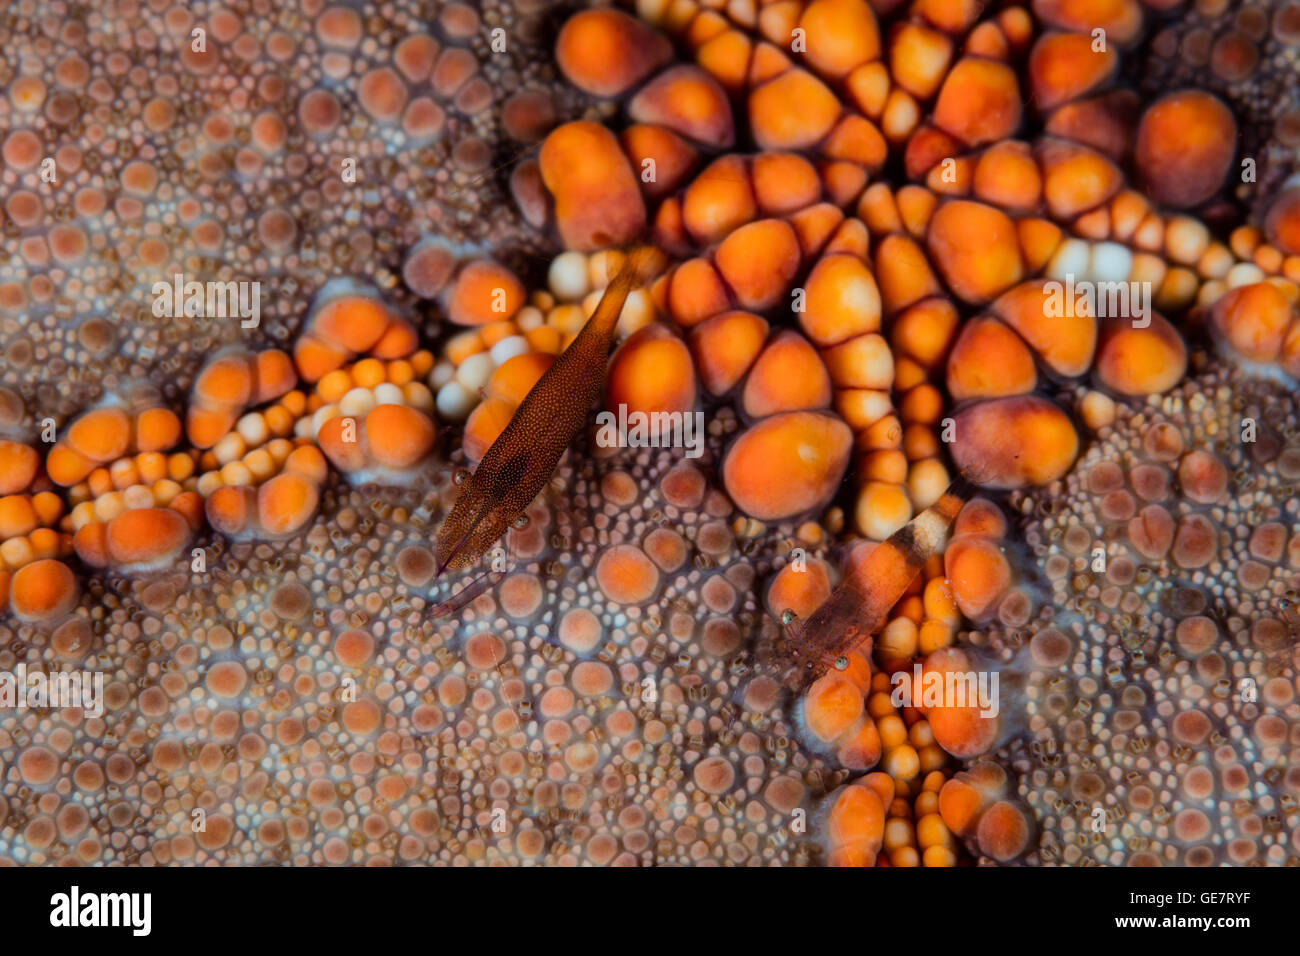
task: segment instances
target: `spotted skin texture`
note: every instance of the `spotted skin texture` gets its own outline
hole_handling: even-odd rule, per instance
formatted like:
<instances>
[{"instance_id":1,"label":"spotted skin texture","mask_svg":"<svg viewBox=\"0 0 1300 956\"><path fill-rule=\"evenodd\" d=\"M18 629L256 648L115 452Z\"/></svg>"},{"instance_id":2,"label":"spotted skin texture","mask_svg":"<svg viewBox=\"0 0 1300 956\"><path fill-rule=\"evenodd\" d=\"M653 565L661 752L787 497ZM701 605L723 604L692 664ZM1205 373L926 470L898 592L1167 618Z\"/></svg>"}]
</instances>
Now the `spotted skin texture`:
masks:
<instances>
[{"instance_id":1,"label":"spotted skin texture","mask_svg":"<svg viewBox=\"0 0 1300 956\"><path fill-rule=\"evenodd\" d=\"M774 685L755 684L743 664L743 644L763 620L753 590L772 565L744 553L778 554L782 537L739 541L728 527L733 508L700 473L664 451L594 460L581 440L508 543L516 562L502 584L451 619L432 619L428 611L452 592L446 579L434 581L430 537L451 492L371 494L339 485L326 491L320 518L287 547L210 540L211 574L95 581L89 599L108 612L102 622L52 637L21 628L43 657L109 670L105 730L122 738L114 747L81 723L7 724L19 766L42 748L57 752L61 772L96 782L69 799L41 786L32 795L31 818L108 814L125 845L118 849L81 827L70 850L86 860L367 862L512 863L814 862L820 850L810 841L786 841L784 827L793 808L810 808L841 771L791 745L769 753L761 740L795 733ZM654 567L654 593L635 603L601 563L618 542ZM160 812L124 818L122 800L152 795ZM52 858L20 836L5 851L23 861ZM206 810L209 831L196 839L189 827L194 809ZM489 827L498 808L508 821L505 840ZM355 681L355 701L339 699L343 680ZM104 773L121 787L120 797L104 792ZM158 673L141 688L131 676ZM665 816L662 806L697 808ZM178 663L161 672L157 659Z\"/></svg>"},{"instance_id":2,"label":"spotted skin texture","mask_svg":"<svg viewBox=\"0 0 1300 956\"><path fill-rule=\"evenodd\" d=\"M754 424L732 400L710 401L705 456L691 464L671 450L603 450L582 427L500 528L508 565L467 601L477 569L440 576L434 535L457 502L453 475L470 464L455 432L410 473L341 472L318 455L293 463L312 483L294 531L275 540L217 532L182 498L194 534L164 568L84 561L68 542L32 537L53 556L27 566L74 568L76 590L49 573L52 621L0 616L0 668L87 668L105 673L105 714L63 710L0 715L0 863L584 864L1285 864L1299 858L1296 676L1299 445L1293 397L1214 347L1203 320L1233 262L1296 281L1298 265L1278 252L1291 227L1265 219L1266 201L1292 170L1300 123L1277 89L1294 65L1300 15L1208 0L1175 19L1148 10L1150 42L1120 36L1122 89L1104 87L1104 105L1064 102L1051 134L1091 129L1117 167L1080 160L1098 182L1133 183L1127 145L1142 106L1178 84L1204 85L1228 104L1259 167L1259 185L1230 183L1180 221L1160 209L1140 248L1177 269L1159 308L1187 340L1190 371L1161 396L1124 396L1150 372L1070 354L1072 382L1028 383L1086 429L1046 486L993 494L1007 526L956 529L1002 556L1012 579L976 623L956 611L940 560L926 564L886 623L873 661L857 654L800 698L754 670L760 648L782 647L781 606L813 614L845 577L854 538L840 500L766 523L742 513L719 478L728 448ZM227 347L292 349L327 278L361 277L433 348L446 342L459 260L491 253L532 282L558 248L537 147L556 124L579 119L623 129L619 105L577 92L554 64L555 31L568 13L541 0L429 3L175 4L11 5L0 22L15 39L0 72L0 438L40 448L37 425L49 416L59 432L101 402L185 410L200 367ZM810 69L765 90L756 137L826 159L803 201L762 211L790 218L800 249L782 226L694 235L665 228L665 252L713 262L760 309L804 280L826 250L875 270L884 298L852 333L898 366L878 382L806 325L842 393L833 406L871 451L851 466L881 540L947 485L938 431L948 346L978 310L1033 339L993 298L1010 281L1051 273L1049 239L1109 236L1052 164L1078 158L1060 144L1006 141L1021 112L998 59L1022 66L1043 26L1080 31L1061 4L1041 2L991 22L928 3L932 24L982 60L941 53L934 31L901 35L928 55L882 67L906 92L871 112L880 73L857 74L851 93L890 138L852 121L828 137L853 59L884 55L892 24L919 22L906 9L879 15L880 36L815 50ZM667 65L692 82L693 116L656 87L630 106L638 121L676 122L695 138L663 162L686 190L697 145L707 157L756 131L717 117L718 91L680 66L698 59L734 95L748 78L727 72L733 36L702 51L647 45L633 84ZM892 707L885 658L900 667L972 659L1003 674L1004 717L996 728ZM152 316L151 279L179 271L264 280L261 325ZM959 242L966 215L997 226L988 249ZM755 260L756 235L779 235L793 254ZM766 122L787 102L811 103L806 123ZM47 481L25 465L13 491L39 499ZM781 165L774 194L804 195L804 183ZM846 206L870 225L842 225L825 206ZM1005 171L1046 177L1046 199ZM951 194L940 173L949 154L961 160ZM513 477L485 459L500 498ZM42 157L56 159L57 182L39 179ZM510 38L504 53L489 48L496 26ZM792 830L795 810L809 813L810 832ZM973 114L968 87L997 122ZM201 25L210 49L189 47ZM338 175L355 158L357 184Z\"/></svg>"},{"instance_id":3,"label":"spotted skin texture","mask_svg":"<svg viewBox=\"0 0 1300 956\"><path fill-rule=\"evenodd\" d=\"M996 624L968 633L970 643L991 649L1024 680L1024 737L997 753L998 760L1020 772L1019 793L1043 827L1043 837L1028 862L1062 865L1281 865L1294 858L1297 718L1294 596L1300 576L1294 485L1300 474L1300 453L1293 441L1298 418L1290 395L1275 384L1249 380L1226 368L1191 377L1157 405L1122 410L1055 493L1016 494L1010 503L1055 610L1015 628ZM1219 463L1228 482L1209 488L1186 466L1203 456ZM1258 424L1257 441L1239 442L1245 418ZM1105 834L1095 835L1087 824L1098 809L1106 820Z\"/></svg>"}]
</instances>

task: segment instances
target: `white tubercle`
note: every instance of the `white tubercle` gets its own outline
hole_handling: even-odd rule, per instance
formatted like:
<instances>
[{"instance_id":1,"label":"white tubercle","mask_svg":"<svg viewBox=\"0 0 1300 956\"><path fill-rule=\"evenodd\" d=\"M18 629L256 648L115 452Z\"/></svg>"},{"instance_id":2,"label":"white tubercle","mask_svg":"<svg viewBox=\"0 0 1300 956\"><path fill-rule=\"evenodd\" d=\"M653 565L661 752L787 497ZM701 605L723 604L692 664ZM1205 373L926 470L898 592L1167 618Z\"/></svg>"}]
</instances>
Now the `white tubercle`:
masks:
<instances>
[{"instance_id":1,"label":"white tubercle","mask_svg":"<svg viewBox=\"0 0 1300 956\"><path fill-rule=\"evenodd\" d=\"M473 393L486 386L487 382L495 368L495 364L490 353L484 352L469 357L462 362L456 371L456 379L468 392Z\"/></svg>"},{"instance_id":2,"label":"white tubercle","mask_svg":"<svg viewBox=\"0 0 1300 956\"><path fill-rule=\"evenodd\" d=\"M238 431L232 431L223 436L212 448L212 452L217 461L223 465L240 458L247 452L247 445Z\"/></svg>"},{"instance_id":3,"label":"white tubercle","mask_svg":"<svg viewBox=\"0 0 1300 956\"><path fill-rule=\"evenodd\" d=\"M402 387L403 403L426 413L432 415L435 409L435 398L430 389L422 383L417 381L412 381Z\"/></svg>"},{"instance_id":4,"label":"white tubercle","mask_svg":"<svg viewBox=\"0 0 1300 956\"><path fill-rule=\"evenodd\" d=\"M340 409L338 405L332 404L327 404L318 409L312 416L311 421L311 436L316 437L323 426L326 422L340 414Z\"/></svg>"},{"instance_id":5,"label":"white tubercle","mask_svg":"<svg viewBox=\"0 0 1300 956\"><path fill-rule=\"evenodd\" d=\"M1266 276L1262 269L1252 263L1240 263L1230 268L1224 280L1229 288L1236 288L1240 286L1257 283L1265 280Z\"/></svg>"},{"instance_id":6,"label":"white tubercle","mask_svg":"<svg viewBox=\"0 0 1300 956\"><path fill-rule=\"evenodd\" d=\"M1195 265L1209 247L1210 235L1203 223L1189 216L1176 216L1170 220L1165 231L1166 250L1171 260L1184 265Z\"/></svg>"},{"instance_id":7,"label":"white tubercle","mask_svg":"<svg viewBox=\"0 0 1300 956\"><path fill-rule=\"evenodd\" d=\"M1091 267L1092 278L1098 282L1120 282L1129 280L1133 263L1133 254L1126 246L1113 242L1098 242L1092 249Z\"/></svg>"},{"instance_id":8,"label":"white tubercle","mask_svg":"<svg viewBox=\"0 0 1300 956\"><path fill-rule=\"evenodd\" d=\"M514 317L515 324L522 332L528 332L545 324L545 316L540 309L531 304L520 309Z\"/></svg>"},{"instance_id":9,"label":"white tubercle","mask_svg":"<svg viewBox=\"0 0 1300 956\"><path fill-rule=\"evenodd\" d=\"M648 290L644 288L638 288L631 291L628 295L618 321L618 335L623 338L629 336L652 322L656 314L655 306Z\"/></svg>"},{"instance_id":10,"label":"white tubercle","mask_svg":"<svg viewBox=\"0 0 1300 956\"><path fill-rule=\"evenodd\" d=\"M571 302L579 300L589 292L587 256L577 251L566 251L557 256L552 262L548 270L548 285L552 293L561 301Z\"/></svg>"},{"instance_id":11,"label":"white tubercle","mask_svg":"<svg viewBox=\"0 0 1300 956\"><path fill-rule=\"evenodd\" d=\"M530 349L527 341L523 336L513 335L502 339L492 346L489 352L490 357L495 364L499 366L509 359L519 355L527 353Z\"/></svg>"},{"instance_id":12,"label":"white tubercle","mask_svg":"<svg viewBox=\"0 0 1300 956\"><path fill-rule=\"evenodd\" d=\"M596 291L605 289L623 262L623 254L614 249L606 249L592 253L587 259L589 289Z\"/></svg>"},{"instance_id":13,"label":"white tubercle","mask_svg":"<svg viewBox=\"0 0 1300 956\"><path fill-rule=\"evenodd\" d=\"M376 404L375 396L368 388L356 387L345 393L338 404L339 412L344 415L358 417L366 415Z\"/></svg>"},{"instance_id":14,"label":"white tubercle","mask_svg":"<svg viewBox=\"0 0 1300 956\"><path fill-rule=\"evenodd\" d=\"M265 442L269 435L265 420L262 414L258 412L250 412L241 417L236 424L235 429L243 438L249 447L255 447Z\"/></svg>"},{"instance_id":15,"label":"white tubercle","mask_svg":"<svg viewBox=\"0 0 1300 956\"><path fill-rule=\"evenodd\" d=\"M430 387L434 389L439 389L453 379L457 368L451 363L447 361L439 361L431 370L428 377Z\"/></svg>"},{"instance_id":16,"label":"white tubercle","mask_svg":"<svg viewBox=\"0 0 1300 956\"><path fill-rule=\"evenodd\" d=\"M1086 278L1090 267L1090 249L1085 241L1073 237L1063 241L1052 256L1045 271L1050 278L1065 281L1071 274L1077 282Z\"/></svg>"},{"instance_id":17,"label":"white tubercle","mask_svg":"<svg viewBox=\"0 0 1300 956\"><path fill-rule=\"evenodd\" d=\"M123 505L129 510L152 507L154 503L154 497L150 488L140 484L134 484L123 490L122 495Z\"/></svg>"},{"instance_id":18,"label":"white tubercle","mask_svg":"<svg viewBox=\"0 0 1300 956\"><path fill-rule=\"evenodd\" d=\"M476 396L465 388L459 381L453 380L442 387L437 393L435 403L439 416L445 420L455 422L463 421L477 403Z\"/></svg>"},{"instance_id":19,"label":"white tubercle","mask_svg":"<svg viewBox=\"0 0 1300 956\"><path fill-rule=\"evenodd\" d=\"M383 382L373 388L373 394L376 405L389 404L406 404L402 388L390 382Z\"/></svg>"}]
</instances>

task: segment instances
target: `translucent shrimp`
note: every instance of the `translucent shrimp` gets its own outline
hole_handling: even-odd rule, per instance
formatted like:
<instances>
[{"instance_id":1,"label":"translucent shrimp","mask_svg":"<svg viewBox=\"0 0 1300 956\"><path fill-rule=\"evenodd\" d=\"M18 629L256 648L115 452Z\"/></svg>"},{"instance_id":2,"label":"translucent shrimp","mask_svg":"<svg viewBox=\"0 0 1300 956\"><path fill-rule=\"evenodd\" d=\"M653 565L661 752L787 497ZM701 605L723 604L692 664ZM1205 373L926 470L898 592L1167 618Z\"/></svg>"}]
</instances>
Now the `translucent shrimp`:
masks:
<instances>
[{"instance_id":1,"label":"translucent shrimp","mask_svg":"<svg viewBox=\"0 0 1300 956\"><path fill-rule=\"evenodd\" d=\"M470 567L514 524L522 521L525 510L550 479L561 456L581 428L604 383L617 323L629 293L663 268L662 253L650 245L632 250L606 289L590 318L576 337L527 394L505 429L491 445L475 472L464 481L454 507L441 526L435 539L438 573ZM499 572L488 572L451 599L437 606L435 616L451 613L489 585L482 578Z\"/></svg>"},{"instance_id":2,"label":"translucent shrimp","mask_svg":"<svg viewBox=\"0 0 1300 956\"><path fill-rule=\"evenodd\" d=\"M766 665L771 674L791 689L801 690L831 667L846 667L848 654L854 650L870 653L872 636L886 624L889 612L901 598L930 557L942 551L950 526L963 506L977 491L965 478L957 478L939 499L875 548L863 561L857 564L806 621L801 622L788 610L783 617L783 637Z\"/></svg>"}]
</instances>

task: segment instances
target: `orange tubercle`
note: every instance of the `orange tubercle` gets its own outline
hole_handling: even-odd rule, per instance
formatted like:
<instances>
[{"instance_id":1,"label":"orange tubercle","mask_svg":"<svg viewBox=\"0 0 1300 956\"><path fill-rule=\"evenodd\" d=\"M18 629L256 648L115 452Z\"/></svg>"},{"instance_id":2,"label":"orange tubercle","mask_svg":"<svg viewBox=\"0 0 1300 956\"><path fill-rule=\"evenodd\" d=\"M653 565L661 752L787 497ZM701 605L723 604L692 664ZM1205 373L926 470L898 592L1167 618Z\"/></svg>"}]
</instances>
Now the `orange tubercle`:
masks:
<instances>
[{"instance_id":1,"label":"orange tubercle","mask_svg":"<svg viewBox=\"0 0 1300 956\"><path fill-rule=\"evenodd\" d=\"M1026 395L978 402L959 411L954 416L955 440L951 450L956 464L981 484L992 488L1016 488L1046 484L1064 475L1078 454L1079 440L1073 424L1061 409L1047 400L1031 395Z\"/></svg>"},{"instance_id":2,"label":"orange tubercle","mask_svg":"<svg viewBox=\"0 0 1300 956\"><path fill-rule=\"evenodd\" d=\"M741 308L761 311L772 307L784 298L801 262L800 247L794 231L789 224L777 219L764 219L742 226L727 237L715 253L715 266L734 294Z\"/></svg>"},{"instance_id":3,"label":"orange tubercle","mask_svg":"<svg viewBox=\"0 0 1300 956\"><path fill-rule=\"evenodd\" d=\"M734 122L726 93L714 78L695 65L685 64L669 68L651 80L634 96L628 106L629 116L637 122L665 127L704 145L717 149L729 148L734 140Z\"/></svg>"},{"instance_id":4,"label":"orange tubercle","mask_svg":"<svg viewBox=\"0 0 1300 956\"><path fill-rule=\"evenodd\" d=\"M57 559L41 559L28 564L14 572L9 582L9 604L15 615L24 620L37 621L47 621L56 619L70 612L77 601L78 589L75 577L67 565Z\"/></svg>"},{"instance_id":5,"label":"orange tubercle","mask_svg":"<svg viewBox=\"0 0 1300 956\"><path fill-rule=\"evenodd\" d=\"M416 409L403 405L383 404L375 407L366 416L364 428L367 447L374 462L383 467L398 469L410 468L428 455L436 439L436 428L428 416Z\"/></svg>"},{"instance_id":6,"label":"orange tubercle","mask_svg":"<svg viewBox=\"0 0 1300 956\"><path fill-rule=\"evenodd\" d=\"M885 826L885 806L879 794L869 787L855 784L844 788L836 794L832 803L828 825L831 849L829 862L833 865L872 866L882 845Z\"/></svg>"},{"instance_id":7,"label":"orange tubercle","mask_svg":"<svg viewBox=\"0 0 1300 956\"><path fill-rule=\"evenodd\" d=\"M776 520L793 516L824 505L834 493L847 467L853 435L844 423L831 415L813 412L789 412L764 419L739 437L729 451L723 465L724 484L738 507L761 520Z\"/></svg>"},{"instance_id":8,"label":"orange tubercle","mask_svg":"<svg viewBox=\"0 0 1300 956\"><path fill-rule=\"evenodd\" d=\"M191 528L183 515L168 508L143 508L125 511L107 523L107 554L112 564L139 565L152 565L174 556L189 539Z\"/></svg>"},{"instance_id":9,"label":"orange tubercle","mask_svg":"<svg viewBox=\"0 0 1300 956\"><path fill-rule=\"evenodd\" d=\"M477 260L468 264L461 270L447 295L447 314L451 321L460 325L479 326L510 319L524 303L525 289L514 273L500 264L487 260Z\"/></svg>"},{"instance_id":10,"label":"orange tubercle","mask_svg":"<svg viewBox=\"0 0 1300 956\"><path fill-rule=\"evenodd\" d=\"M767 321L752 313L743 311L727 311L706 320L691 330L689 341L695 364L705 388L713 395L721 395L731 390L750 368L766 341L769 328Z\"/></svg>"},{"instance_id":11,"label":"orange tubercle","mask_svg":"<svg viewBox=\"0 0 1300 956\"><path fill-rule=\"evenodd\" d=\"M790 330L784 330L776 335L758 357L746 381L742 396L742 406L746 414L756 418L780 412L823 408L829 406L831 398L831 382L821 358L805 338Z\"/></svg>"},{"instance_id":12,"label":"orange tubercle","mask_svg":"<svg viewBox=\"0 0 1300 956\"><path fill-rule=\"evenodd\" d=\"M854 336L879 330L881 318L881 295L870 269L853 255L835 254L822 257L814 267L805 286L806 300L798 319L804 331L815 344L823 347L840 343Z\"/></svg>"},{"instance_id":13,"label":"orange tubercle","mask_svg":"<svg viewBox=\"0 0 1300 956\"><path fill-rule=\"evenodd\" d=\"M969 56L960 60L947 74L934 108L934 122L941 129L972 147L1007 138L1013 134L1020 123L1022 98L1015 74L1006 64L993 60Z\"/></svg>"},{"instance_id":14,"label":"orange tubercle","mask_svg":"<svg viewBox=\"0 0 1300 956\"><path fill-rule=\"evenodd\" d=\"M630 241L642 230L646 222L646 210L638 181L616 137L601 125L579 121L561 126L549 134L542 147L538 161L543 182L554 198L556 220L565 245L572 250L591 251Z\"/></svg>"},{"instance_id":15,"label":"orange tubercle","mask_svg":"<svg viewBox=\"0 0 1300 956\"><path fill-rule=\"evenodd\" d=\"M840 113L840 105L834 94L821 81L805 70L792 68L755 89L749 96L750 126L757 144L764 150L804 149L813 146L829 133Z\"/></svg>"},{"instance_id":16,"label":"orange tubercle","mask_svg":"<svg viewBox=\"0 0 1300 956\"><path fill-rule=\"evenodd\" d=\"M946 282L961 299L974 303L987 302L1019 281L1023 274L1017 230L1008 216L991 206L963 200L949 202L940 207L931 220L926 238L927 246ZM981 237L978 243L970 242L972 235Z\"/></svg>"},{"instance_id":17,"label":"orange tubercle","mask_svg":"<svg viewBox=\"0 0 1300 956\"><path fill-rule=\"evenodd\" d=\"M1151 395L1166 392L1181 380L1187 368L1187 349L1177 330L1161 316L1152 314L1146 327L1137 329L1128 318L1103 322L1095 369L1098 381L1111 391L1126 395Z\"/></svg>"},{"instance_id":18,"label":"orange tubercle","mask_svg":"<svg viewBox=\"0 0 1300 956\"><path fill-rule=\"evenodd\" d=\"M947 384L952 398L957 401L973 398L984 398L1023 394L1033 390L1037 382L1037 373L1033 356L1020 337L995 318L983 316L971 320L963 326L948 359Z\"/></svg>"},{"instance_id":19,"label":"orange tubercle","mask_svg":"<svg viewBox=\"0 0 1300 956\"><path fill-rule=\"evenodd\" d=\"M294 472L282 472L259 487L257 491L257 504L258 522L261 528L271 535L290 534L297 531L314 515L319 499L319 492L315 483Z\"/></svg>"},{"instance_id":20,"label":"orange tubercle","mask_svg":"<svg viewBox=\"0 0 1300 956\"><path fill-rule=\"evenodd\" d=\"M165 408L152 408L140 412L135 419L136 449L141 452L163 451L171 448L179 441L181 434L181 422L174 412Z\"/></svg>"},{"instance_id":21,"label":"orange tubercle","mask_svg":"<svg viewBox=\"0 0 1300 956\"><path fill-rule=\"evenodd\" d=\"M41 459L35 449L25 444L6 440L0 440L0 494L14 494L27 488L35 477L39 469Z\"/></svg>"},{"instance_id":22,"label":"orange tubercle","mask_svg":"<svg viewBox=\"0 0 1300 956\"><path fill-rule=\"evenodd\" d=\"M120 457L129 450L131 439L131 423L126 413L119 408L105 408L88 412L74 421L68 429L65 440L70 447L88 459L98 462L108 462Z\"/></svg>"},{"instance_id":23,"label":"orange tubercle","mask_svg":"<svg viewBox=\"0 0 1300 956\"><path fill-rule=\"evenodd\" d=\"M696 383L693 363L686 345L663 325L655 323L646 327L629 337L615 353L610 363L605 392L605 407L617 413L620 405L626 405L628 413L687 412L694 408L696 397Z\"/></svg>"},{"instance_id":24,"label":"orange tubercle","mask_svg":"<svg viewBox=\"0 0 1300 956\"><path fill-rule=\"evenodd\" d=\"M1261 282L1232 288L1216 302L1211 313L1214 326L1226 338L1233 349L1246 358L1257 361L1275 361L1281 350L1286 332L1295 317L1294 308L1280 290L1270 283Z\"/></svg>"},{"instance_id":25,"label":"orange tubercle","mask_svg":"<svg viewBox=\"0 0 1300 956\"><path fill-rule=\"evenodd\" d=\"M1231 111L1214 95L1198 90L1184 90L1167 94L1147 108L1139 123L1134 153L1134 163L1143 184L1156 202L1180 208L1194 206L1212 197L1223 185L1236 151L1237 126Z\"/></svg>"},{"instance_id":26,"label":"orange tubercle","mask_svg":"<svg viewBox=\"0 0 1300 956\"><path fill-rule=\"evenodd\" d=\"M557 63L567 79L580 89L597 96L616 97L628 91L671 57L673 50L664 36L624 12L606 9L582 11L567 20L557 39L555 52Z\"/></svg>"},{"instance_id":27,"label":"orange tubercle","mask_svg":"<svg viewBox=\"0 0 1300 956\"><path fill-rule=\"evenodd\" d=\"M1000 547L990 539L977 537L957 537L949 545L944 554L945 571L955 602L965 616L974 621L984 620L993 612L999 600L1011 585L1011 567Z\"/></svg>"},{"instance_id":28,"label":"orange tubercle","mask_svg":"<svg viewBox=\"0 0 1300 956\"><path fill-rule=\"evenodd\" d=\"M853 728L863 711L864 704L862 692L856 684L838 671L830 671L815 681L809 688L804 698L804 721L810 733L824 743L830 743Z\"/></svg>"}]
</instances>

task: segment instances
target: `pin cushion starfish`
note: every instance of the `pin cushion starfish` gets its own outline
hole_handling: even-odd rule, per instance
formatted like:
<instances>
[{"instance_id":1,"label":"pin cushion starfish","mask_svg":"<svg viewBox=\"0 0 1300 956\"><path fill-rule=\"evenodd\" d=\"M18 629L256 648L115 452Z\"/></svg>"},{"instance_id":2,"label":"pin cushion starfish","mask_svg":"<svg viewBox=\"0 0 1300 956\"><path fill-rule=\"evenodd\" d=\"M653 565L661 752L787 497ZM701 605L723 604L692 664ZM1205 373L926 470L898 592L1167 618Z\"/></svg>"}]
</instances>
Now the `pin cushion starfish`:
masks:
<instances>
[{"instance_id":1,"label":"pin cushion starfish","mask_svg":"<svg viewBox=\"0 0 1300 956\"><path fill-rule=\"evenodd\" d=\"M27 9L9 15L26 56L0 74L5 242L0 291L8 367L0 400L0 665L104 672L102 707L0 713L0 854L19 863L83 862L832 863L845 865L1283 863L1296 859L1297 579L1295 378L1300 376L1300 189L1283 187L1246 217L1256 173L1276 183L1280 164L1239 128L1234 65L1264 38L1243 13L1213 50L1215 92L1178 86L1141 100L1131 79L1146 37L1166 38L1204 12L1133 0L1016 3L654 0L575 12L549 33L539 4L441 4L432 23L411 5L308 3L295 23L218 6L117 5L50 29ZM704 457L689 462L673 447L605 447L587 427L481 566L445 574L433 534L466 489L508 498L510 460L491 451L520 408L559 407L581 351L566 353L635 245L659 250L663 262L623 303L613 356L585 360L601 409L708 418ZM794 696L761 669L851 581L870 630ZM960 474L980 485L917 574L892 558ZM193 324L255 276L278 289L261 330ZM536 148L499 171L524 224L491 203L495 127ZM144 291L177 275L194 312L146 322ZM926 693L979 674L1002 694L953 706ZM106 320L68 303L73 283L94 292ZM50 387L77 363L91 369L74 395ZM1280 10L1268 34L1289 51L1298 33ZM123 41L149 28L154 46Z\"/></svg>"}]
</instances>

